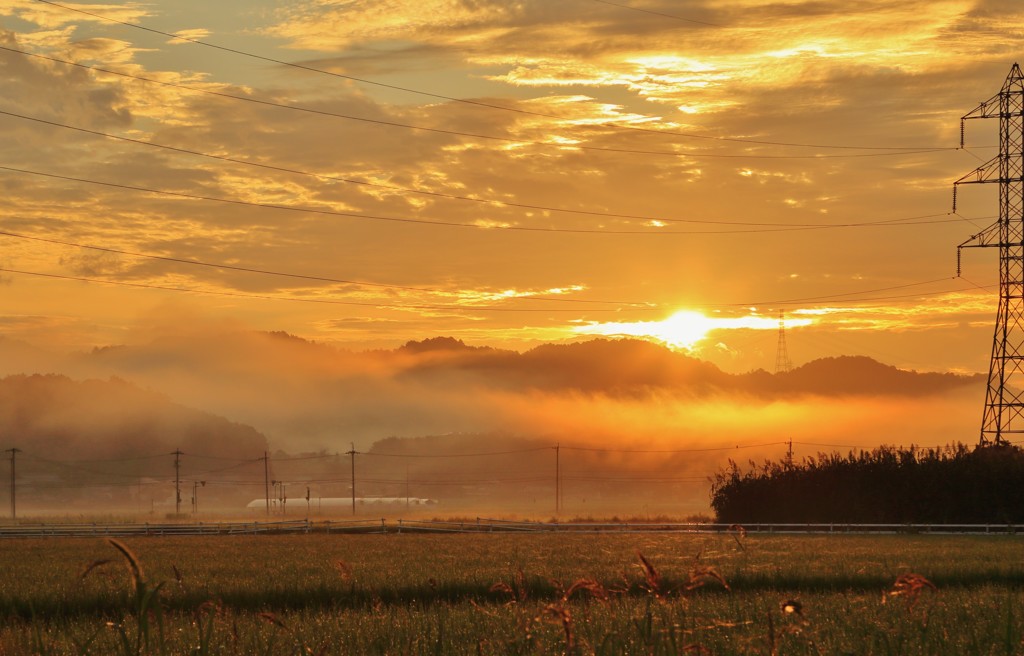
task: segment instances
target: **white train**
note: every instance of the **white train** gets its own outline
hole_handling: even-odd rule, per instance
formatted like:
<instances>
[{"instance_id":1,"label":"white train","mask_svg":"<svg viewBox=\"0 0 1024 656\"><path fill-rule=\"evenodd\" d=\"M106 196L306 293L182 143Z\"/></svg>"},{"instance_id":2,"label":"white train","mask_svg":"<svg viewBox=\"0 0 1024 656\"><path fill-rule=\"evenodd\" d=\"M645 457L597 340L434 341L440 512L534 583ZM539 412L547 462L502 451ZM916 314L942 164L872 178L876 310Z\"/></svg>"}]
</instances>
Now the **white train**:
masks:
<instances>
[{"instance_id":1,"label":"white train","mask_svg":"<svg viewBox=\"0 0 1024 656\"><path fill-rule=\"evenodd\" d=\"M394 508L405 507L420 507L437 505L437 501L433 499L409 497L355 497L356 508L369 506ZM283 505L298 509L308 508L318 510L351 509L353 501L352 497L334 497L312 498L308 500L303 497L296 497L287 500ZM267 506L267 499L259 498L249 502L246 507L251 510L264 510ZM270 503L271 510L281 510L282 500L271 498Z\"/></svg>"}]
</instances>

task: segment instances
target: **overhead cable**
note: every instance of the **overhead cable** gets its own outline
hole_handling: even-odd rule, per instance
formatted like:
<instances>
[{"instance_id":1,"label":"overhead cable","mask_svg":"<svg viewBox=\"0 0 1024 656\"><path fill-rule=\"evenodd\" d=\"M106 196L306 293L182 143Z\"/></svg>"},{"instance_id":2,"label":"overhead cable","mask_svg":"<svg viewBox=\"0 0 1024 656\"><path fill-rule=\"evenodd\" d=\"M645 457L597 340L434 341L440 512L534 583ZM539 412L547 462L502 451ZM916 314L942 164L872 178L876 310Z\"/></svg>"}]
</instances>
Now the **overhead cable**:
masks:
<instances>
[{"instance_id":1,"label":"overhead cable","mask_svg":"<svg viewBox=\"0 0 1024 656\"><path fill-rule=\"evenodd\" d=\"M347 301L335 299L324 299L265 295L237 292L221 291L122 281L5 268L0 268L0 272L53 279L144 289L152 289L182 293L277 301L364 307L400 310L439 310L457 312L502 312L506 313L567 312L591 313L602 312L619 312L620 308L517 308L465 305L397 304L393 302ZM644 310L653 308L637 308Z\"/></svg>"},{"instance_id":2,"label":"overhead cable","mask_svg":"<svg viewBox=\"0 0 1024 656\"><path fill-rule=\"evenodd\" d=\"M750 226L815 227L822 224L807 224L689 219L670 218L659 216L628 214L547 206L422 190L401 186L341 177L225 156L117 135L8 111L0 110L2 115L128 143L257 168L311 177L331 182L339 182L452 200L465 201L496 206L622 219L655 222ZM931 218L939 216L961 216L951 212L940 214L924 215L910 218ZM893 219L876 223L897 222L905 219Z\"/></svg>"},{"instance_id":3,"label":"overhead cable","mask_svg":"<svg viewBox=\"0 0 1024 656\"><path fill-rule=\"evenodd\" d=\"M660 12L617 3L606 0L591 0L594 2L632 11L639 12L662 17L705 26L716 27L727 27L720 24L703 21Z\"/></svg>"},{"instance_id":4,"label":"overhead cable","mask_svg":"<svg viewBox=\"0 0 1024 656\"><path fill-rule=\"evenodd\" d=\"M539 227L512 225L496 225L400 217L266 203L180 192L38 171L1 165L0 170L9 172L133 191L156 194L179 198L277 210L397 223L466 228L484 230L550 233L629 235L697 235L765 233L861 227L895 227L959 222L960 219L939 219L914 221L892 220L871 222L836 224L781 224L777 227L770 227L728 230L709 230L697 231L648 229L642 230ZM935 214L926 216L948 216L948 214Z\"/></svg>"},{"instance_id":5,"label":"overhead cable","mask_svg":"<svg viewBox=\"0 0 1024 656\"><path fill-rule=\"evenodd\" d=\"M144 26L65 5L49 0L35 0L41 3L108 22L152 33L172 39L301 70L384 88L485 108L566 121L566 117L502 105L455 97L369 80L293 62L278 59ZM943 147L859 146L767 141L733 137L722 137L651 129L628 125L614 124L598 126L611 129L635 131L682 137L755 144L830 149L873 150L929 150L940 151L959 150L954 147ZM645 11L622 5L614 5L622 8ZM667 17L680 18L666 14L658 14Z\"/></svg>"},{"instance_id":6,"label":"overhead cable","mask_svg":"<svg viewBox=\"0 0 1024 656\"><path fill-rule=\"evenodd\" d=\"M239 266L221 263L143 253L49 238L22 234L0 230L0 236L91 250L108 253L202 267L320 282L324 282L437 294L451 293L434 288L415 287L327 277ZM651 304L626 301L596 300L559 298L548 296L520 295L512 297L504 297L504 300L524 300L589 304L611 304L619 306L633 306L650 307Z\"/></svg>"},{"instance_id":7,"label":"overhead cable","mask_svg":"<svg viewBox=\"0 0 1024 656\"><path fill-rule=\"evenodd\" d=\"M312 177L328 181L366 186L404 193L410 193L455 200L535 210L653 222L711 225L732 225L746 227L792 227L809 228L891 224L924 219L955 216L961 220L972 221L956 212L937 213L868 222L837 224L735 221L712 219L688 219L587 210L520 203L503 200L456 195L334 176L245 160L116 135L7 111L0 110L0 114L30 121L139 145L155 148L253 167ZM942 222L956 222L952 219Z\"/></svg>"}]
</instances>

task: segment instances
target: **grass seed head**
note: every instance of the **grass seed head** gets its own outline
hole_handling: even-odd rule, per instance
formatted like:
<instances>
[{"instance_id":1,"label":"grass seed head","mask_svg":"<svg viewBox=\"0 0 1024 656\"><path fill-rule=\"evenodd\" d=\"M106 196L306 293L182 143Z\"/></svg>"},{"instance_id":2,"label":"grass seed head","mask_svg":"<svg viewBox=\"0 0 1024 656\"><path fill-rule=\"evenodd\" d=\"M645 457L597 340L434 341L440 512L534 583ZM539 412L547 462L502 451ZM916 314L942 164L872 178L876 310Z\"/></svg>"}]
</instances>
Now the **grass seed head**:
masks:
<instances>
[{"instance_id":1,"label":"grass seed head","mask_svg":"<svg viewBox=\"0 0 1024 656\"><path fill-rule=\"evenodd\" d=\"M144 582L143 570L139 561L135 554L122 542L114 538L107 538L107 542L121 553L125 559L130 574L136 587Z\"/></svg>"},{"instance_id":2,"label":"grass seed head","mask_svg":"<svg viewBox=\"0 0 1024 656\"><path fill-rule=\"evenodd\" d=\"M562 596L563 602L568 601L576 591L583 591L588 593L594 598L606 603L610 597L609 591L599 582L593 579L579 579L571 584L564 592Z\"/></svg>"},{"instance_id":3,"label":"grass seed head","mask_svg":"<svg viewBox=\"0 0 1024 656\"><path fill-rule=\"evenodd\" d=\"M689 573L689 579L687 583L684 587L688 591L694 590L702 586L711 581L715 581L719 583L727 590L731 589L724 577L717 568L711 565L695 565Z\"/></svg>"},{"instance_id":4,"label":"grass seed head","mask_svg":"<svg viewBox=\"0 0 1024 656\"><path fill-rule=\"evenodd\" d=\"M647 590L659 598L662 596L662 577L652 563L646 559L642 553L636 552L641 563L640 567L645 579L644 584Z\"/></svg>"},{"instance_id":5,"label":"grass seed head","mask_svg":"<svg viewBox=\"0 0 1024 656\"><path fill-rule=\"evenodd\" d=\"M79 577L80 580L84 579L94 570L108 564L113 561L109 559L99 559L101 560L96 560L91 563L84 568Z\"/></svg>"},{"instance_id":6,"label":"grass seed head","mask_svg":"<svg viewBox=\"0 0 1024 656\"><path fill-rule=\"evenodd\" d=\"M256 616L265 622L289 631L289 627L275 614L271 612L261 612Z\"/></svg>"},{"instance_id":7,"label":"grass seed head","mask_svg":"<svg viewBox=\"0 0 1024 656\"><path fill-rule=\"evenodd\" d=\"M787 599L781 603L780 607L784 615L802 615L802 604L800 601L792 599Z\"/></svg>"}]
</instances>

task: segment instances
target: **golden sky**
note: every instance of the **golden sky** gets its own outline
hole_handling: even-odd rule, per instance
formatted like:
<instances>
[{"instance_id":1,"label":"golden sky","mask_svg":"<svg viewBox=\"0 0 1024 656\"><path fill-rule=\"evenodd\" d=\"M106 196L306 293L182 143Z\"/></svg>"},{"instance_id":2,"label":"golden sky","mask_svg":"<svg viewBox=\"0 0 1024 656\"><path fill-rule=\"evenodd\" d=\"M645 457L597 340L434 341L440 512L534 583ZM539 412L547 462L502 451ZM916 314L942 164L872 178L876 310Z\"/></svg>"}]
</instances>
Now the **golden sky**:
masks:
<instances>
[{"instance_id":1,"label":"golden sky","mask_svg":"<svg viewBox=\"0 0 1024 656\"><path fill-rule=\"evenodd\" d=\"M907 369L974 372L987 370L998 276L995 250L966 251L964 277L956 280L956 245L992 222L998 205L994 186L962 188L958 215L951 214L951 183L994 155L998 126L991 120L967 124L967 150L958 150L960 117L994 94L1023 48L1024 5L1006 0L673 2L666 0L281 0L70 3L0 0L0 184L3 188L0 335L69 351L129 342L154 321L194 316L356 348L392 347L409 340L447 334L473 344L515 348L608 335L647 335L734 371L774 367L779 311L787 312L789 353L796 365L827 355L862 354Z\"/></svg>"}]
</instances>

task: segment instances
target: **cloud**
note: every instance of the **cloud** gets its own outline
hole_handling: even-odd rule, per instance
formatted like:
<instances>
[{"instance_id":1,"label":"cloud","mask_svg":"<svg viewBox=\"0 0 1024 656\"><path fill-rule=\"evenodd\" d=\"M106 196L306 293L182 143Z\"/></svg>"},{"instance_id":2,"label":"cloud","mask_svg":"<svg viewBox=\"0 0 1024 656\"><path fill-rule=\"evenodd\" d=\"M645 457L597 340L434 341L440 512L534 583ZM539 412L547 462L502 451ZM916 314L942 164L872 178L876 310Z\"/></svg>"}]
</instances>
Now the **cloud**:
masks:
<instances>
[{"instance_id":1,"label":"cloud","mask_svg":"<svg viewBox=\"0 0 1024 656\"><path fill-rule=\"evenodd\" d=\"M66 3L70 10L29 0L4 0L0 5L0 16L14 16L43 28L58 28L68 26L74 28L74 24L84 22L95 22L104 23L106 18L124 22L137 22L150 15L144 4L132 2L113 4L92 4L84 5L73 3ZM81 10L87 13L74 10Z\"/></svg>"},{"instance_id":2,"label":"cloud","mask_svg":"<svg viewBox=\"0 0 1024 656\"><path fill-rule=\"evenodd\" d=\"M19 31L7 33L3 44L147 78L368 120L350 120L236 101L2 52L0 70L8 87L1 109L138 139L288 169L497 202L477 203L335 181L283 170L262 169L115 141L4 116L3 146L12 167L190 194L368 215L343 217L187 199L3 171L0 180L9 208L3 225L31 234L162 256L426 290L307 281L122 256L114 263L86 258L73 247L9 241L9 267L57 275L92 273L118 281L217 292L372 304L347 306L210 295L192 301L270 331L282 329L318 340L393 347L405 339L442 333L516 348L573 338L573 326L651 321L676 311L775 299L816 298L937 278L953 267L949 249L977 228L954 223L831 229L849 223L943 214L948 210L948 181L977 164L965 151L846 158L855 151L779 144L957 145L957 117L997 88L1019 36L1012 19L963 2L846 5L835 2L697 4L687 11L722 28L699 26L607 6L586 11L560 4L438 1L427 4L295 2L275 14L281 21L234 33L214 8L202 21L168 14L192 36L245 39L246 48L286 59L299 57L343 74L367 70L383 82L509 108L505 111L223 57L196 60L191 46L143 40L140 34L68 13L31 13L37 3L11 2L3 6ZM970 343L955 327L983 320L984 292L932 304L893 297L852 314L826 314L834 338L871 328L876 349L922 357L924 347L897 343L905 331L932 331L938 368L981 369L985 354L936 347L939 333ZM170 293L42 281L9 274L22 315L57 315L89 328L77 337L81 348L120 341L126 323ZM767 367L775 344L761 345L756 331L736 330L720 337L733 368ZM995 202L973 191L964 201L967 216L990 215ZM145 6L97 7L127 21L143 20ZM527 300L552 289L569 290L564 305ZM837 353L805 342L793 349L809 357ZM487 229L430 226L386 219L458 223ZM424 126L449 133L403 128L387 123ZM972 135L985 144L983 127L971 125ZM481 312L484 298L503 312ZM282 40L302 52L276 50ZM462 310L438 308L459 300Z\"/></svg>"}]
</instances>

